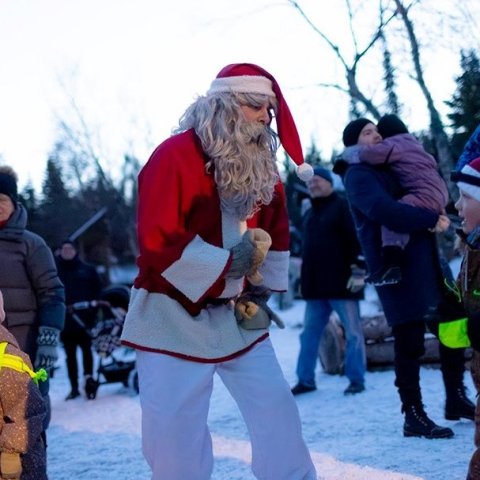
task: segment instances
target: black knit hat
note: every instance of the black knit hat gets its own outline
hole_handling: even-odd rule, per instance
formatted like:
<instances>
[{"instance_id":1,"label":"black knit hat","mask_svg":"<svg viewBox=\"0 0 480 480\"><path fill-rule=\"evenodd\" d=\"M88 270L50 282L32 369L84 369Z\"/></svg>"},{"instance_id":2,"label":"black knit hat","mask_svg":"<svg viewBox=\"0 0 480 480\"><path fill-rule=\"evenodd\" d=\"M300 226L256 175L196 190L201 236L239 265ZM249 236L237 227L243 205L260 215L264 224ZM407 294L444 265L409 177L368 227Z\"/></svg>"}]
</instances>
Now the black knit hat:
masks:
<instances>
[{"instance_id":1,"label":"black knit hat","mask_svg":"<svg viewBox=\"0 0 480 480\"><path fill-rule=\"evenodd\" d=\"M350 122L345 128L343 132L343 142L345 147L356 145L360 134L363 129L367 124L371 123L373 124L374 122L366 118L360 118Z\"/></svg>"},{"instance_id":2,"label":"black knit hat","mask_svg":"<svg viewBox=\"0 0 480 480\"><path fill-rule=\"evenodd\" d=\"M9 196L12 201L15 206L18 199L18 195L16 178L8 173L0 171L0 193Z\"/></svg>"},{"instance_id":3,"label":"black knit hat","mask_svg":"<svg viewBox=\"0 0 480 480\"><path fill-rule=\"evenodd\" d=\"M397 115L393 114L387 114L382 117L377 124L378 131L383 138L387 138L399 134L409 133L407 127L403 122Z\"/></svg>"}]
</instances>

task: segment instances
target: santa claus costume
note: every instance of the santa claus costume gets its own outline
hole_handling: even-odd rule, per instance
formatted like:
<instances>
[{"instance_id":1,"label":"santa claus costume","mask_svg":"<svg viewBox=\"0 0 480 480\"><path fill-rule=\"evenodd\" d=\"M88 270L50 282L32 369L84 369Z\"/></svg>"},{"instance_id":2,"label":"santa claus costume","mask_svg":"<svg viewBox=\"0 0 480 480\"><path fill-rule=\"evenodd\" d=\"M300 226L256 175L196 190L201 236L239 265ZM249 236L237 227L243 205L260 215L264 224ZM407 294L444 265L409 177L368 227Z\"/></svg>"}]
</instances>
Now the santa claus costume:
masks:
<instances>
[{"instance_id":1,"label":"santa claus costume","mask_svg":"<svg viewBox=\"0 0 480 480\"><path fill-rule=\"evenodd\" d=\"M289 480L316 479L315 470L302 437L298 410L274 353L267 328L245 329L238 324L233 307L234 301L244 292L246 278L231 278L225 275L232 263L232 248L240 242L245 231L251 228L261 228L271 236L272 244L260 269L265 289L284 292L288 286L289 228L284 190L280 180L276 184L272 201L244 221L223 209L214 176L205 166L208 161L196 132L191 129L171 137L157 147L139 175L138 232L140 254L138 260L139 272L135 282L122 336L123 343L136 349L142 414L142 438L144 454L156 480L209 479L213 468L212 442L207 421L214 372L218 374L236 401L247 425L252 445L252 470L257 478L267 480ZM253 64L234 64L224 68L213 82L207 96L222 92L264 94L277 99L277 126L281 143L302 171L309 168L304 164L300 143L294 122L276 81L268 72Z\"/></svg>"}]
</instances>

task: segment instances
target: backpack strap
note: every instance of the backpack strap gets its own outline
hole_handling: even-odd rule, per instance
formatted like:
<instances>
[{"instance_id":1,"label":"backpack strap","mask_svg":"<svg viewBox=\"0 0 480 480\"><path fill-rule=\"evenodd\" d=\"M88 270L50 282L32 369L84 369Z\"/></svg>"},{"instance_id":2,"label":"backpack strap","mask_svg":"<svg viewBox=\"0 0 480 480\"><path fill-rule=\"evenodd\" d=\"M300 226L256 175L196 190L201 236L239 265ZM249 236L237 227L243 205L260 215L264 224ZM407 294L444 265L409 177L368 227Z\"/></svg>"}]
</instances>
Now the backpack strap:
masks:
<instances>
[{"instance_id":1,"label":"backpack strap","mask_svg":"<svg viewBox=\"0 0 480 480\"><path fill-rule=\"evenodd\" d=\"M5 353L8 342L0 342L0 371L2 367L4 367L12 369L21 373L27 373L38 386L38 381L46 381L48 377L46 370L42 368L35 373L20 356Z\"/></svg>"}]
</instances>

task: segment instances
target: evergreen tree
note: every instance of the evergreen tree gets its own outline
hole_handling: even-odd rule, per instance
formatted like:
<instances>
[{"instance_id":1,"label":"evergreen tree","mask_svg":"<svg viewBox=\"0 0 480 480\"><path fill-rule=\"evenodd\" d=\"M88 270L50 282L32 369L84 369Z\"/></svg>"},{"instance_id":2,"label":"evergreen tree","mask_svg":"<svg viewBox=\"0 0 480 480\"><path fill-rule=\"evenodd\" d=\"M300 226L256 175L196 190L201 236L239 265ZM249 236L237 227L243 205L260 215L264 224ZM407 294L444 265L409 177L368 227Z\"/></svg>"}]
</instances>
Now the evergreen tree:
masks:
<instances>
[{"instance_id":1,"label":"evergreen tree","mask_svg":"<svg viewBox=\"0 0 480 480\"><path fill-rule=\"evenodd\" d=\"M38 223L35 227L35 231L43 237L47 243L52 249L57 247L63 240L67 238L74 229L79 218L83 216L81 208L75 208L74 204L64 184L60 163L56 157L52 154L47 161L45 177L42 186L42 190L43 196L38 209Z\"/></svg>"},{"instance_id":2,"label":"evergreen tree","mask_svg":"<svg viewBox=\"0 0 480 480\"><path fill-rule=\"evenodd\" d=\"M461 59L460 63L462 72L456 79L456 90L451 100L445 102L450 108L453 111L447 115L451 122L453 133L451 140L451 145L455 160L459 157L466 142L475 129L480 123L480 62L475 50L461 51Z\"/></svg>"},{"instance_id":3,"label":"evergreen tree","mask_svg":"<svg viewBox=\"0 0 480 480\"><path fill-rule=\"evenodd\" d=\"M397 94L396 93L396 88L395 69L392 63L390 50L389 50L386 38L383 32L381 32L380 37L382 41L383 64L384 74L385 89L387 96L387 110L395 114L400 115L400 107Z\"/></svg>"},{"instance_id":4,"label":"evergreen tree","mask_svg":"<svg viewBox=\"0 0 480 480\"><path fill-rule=\"evenodd\" d=\"M28 212L28 217L29 223L28 228L33 230L33 226L38 222L38 204L33 185L29 182L19 194L19 199Z\"/></svg>"}]
</instances>

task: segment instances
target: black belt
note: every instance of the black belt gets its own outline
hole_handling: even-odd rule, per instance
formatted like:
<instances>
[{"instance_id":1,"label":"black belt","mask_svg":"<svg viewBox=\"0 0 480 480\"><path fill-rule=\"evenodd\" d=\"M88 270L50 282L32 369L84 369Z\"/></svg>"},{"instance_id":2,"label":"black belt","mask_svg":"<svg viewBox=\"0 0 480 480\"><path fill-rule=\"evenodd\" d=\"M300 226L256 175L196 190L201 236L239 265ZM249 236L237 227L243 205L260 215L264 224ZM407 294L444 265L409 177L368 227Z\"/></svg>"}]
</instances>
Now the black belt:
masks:
<instances>
[{"instance_id":1,"label":"black belt","mask_svg":"<svg viewBox=\"0 0 480 480\"><path fill-rule=\"evenodd\" d=\"M219 306L225 305L229 303L230 301L235 299L235 297L231 297L229 298L210 298L206 299L205 303L208 305Z\"/></svg>"}]
</instances>

